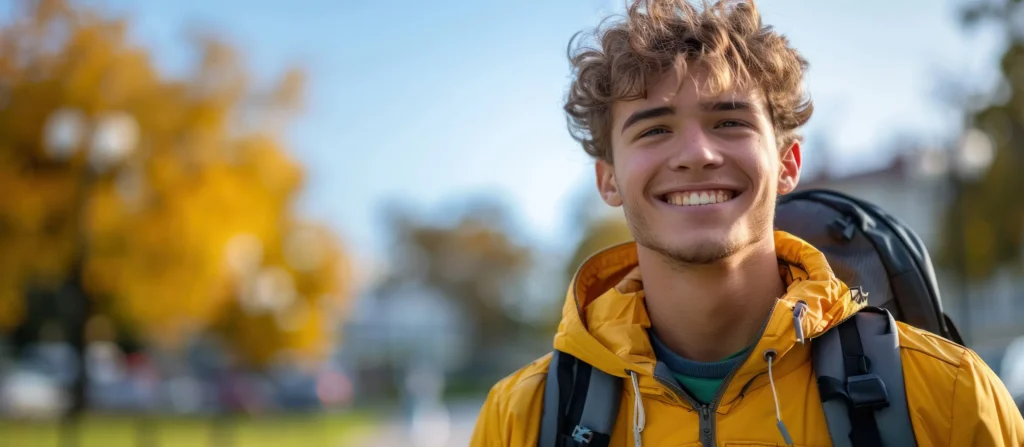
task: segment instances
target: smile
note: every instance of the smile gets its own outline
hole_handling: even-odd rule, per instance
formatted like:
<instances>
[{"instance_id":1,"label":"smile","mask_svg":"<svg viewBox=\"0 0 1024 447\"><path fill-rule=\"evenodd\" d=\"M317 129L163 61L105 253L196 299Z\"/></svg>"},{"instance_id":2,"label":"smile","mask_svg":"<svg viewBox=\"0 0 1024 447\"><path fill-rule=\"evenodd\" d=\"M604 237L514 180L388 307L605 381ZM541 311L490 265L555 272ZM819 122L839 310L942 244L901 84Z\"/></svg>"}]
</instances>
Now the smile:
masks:
<instances>
[{"instance_id":1,"label":"smile","mask_svg":"<svg viewBox=\"0 0 1024 447\"><path fill-rule=\"evenodd\" d=\"M703 206L717 204L727 202L734 199L738 195L736 191L725 189L713 189L709 190L701 190L672 192L657 197L662 201L671 205L688 207L689 206Z\"/></svg>"}]
</instances>

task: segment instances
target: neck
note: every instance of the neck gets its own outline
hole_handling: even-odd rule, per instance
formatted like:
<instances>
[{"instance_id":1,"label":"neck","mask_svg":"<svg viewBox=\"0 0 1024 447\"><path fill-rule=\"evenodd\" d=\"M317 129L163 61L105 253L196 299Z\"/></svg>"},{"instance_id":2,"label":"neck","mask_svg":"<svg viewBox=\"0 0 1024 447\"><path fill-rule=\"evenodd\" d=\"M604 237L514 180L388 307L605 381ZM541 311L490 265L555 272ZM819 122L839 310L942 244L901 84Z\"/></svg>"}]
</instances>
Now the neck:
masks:
<instances>
[{"instance_id":1,"label":"neck","mask_svg":"<svg viewBox=\"0 0 1024 447\"><path fill-rule=\"evenodd\" d=\"M773 237L769 235L743 251L715 264L703 265L682 265L648 248L638 246L639 261L648 312L653 327L665 345L681 356L692 360L706 362L718 361L743 349L755 341L776 300L784 293L785 286L779 272Z\"/></svg>"}]
</instances>

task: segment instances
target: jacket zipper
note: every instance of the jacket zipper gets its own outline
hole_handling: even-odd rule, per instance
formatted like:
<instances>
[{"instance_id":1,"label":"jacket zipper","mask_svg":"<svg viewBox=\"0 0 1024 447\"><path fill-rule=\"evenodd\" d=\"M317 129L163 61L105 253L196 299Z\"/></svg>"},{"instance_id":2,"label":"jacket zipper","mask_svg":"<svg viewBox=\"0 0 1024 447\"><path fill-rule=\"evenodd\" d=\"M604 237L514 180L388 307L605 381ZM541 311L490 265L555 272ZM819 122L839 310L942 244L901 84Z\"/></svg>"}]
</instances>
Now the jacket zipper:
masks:
<instances>
[{"instance_id":1,"label":"jacket zipper","mask_svg":"<svg viewBox=\"0 0 1024 447\"><path fill-rule=\"evenodd\" d=\"M689 403L694 409L700 413L699 427L700 433L700 438L703 446L713 446L713 428L710 423L710 414L711 410L708 405L704 405L699 403L686 391L669 379L656 375L655 379L675 393L679 397Z\"/></svg>"},{"instance_id":2,"label":"jacket zipper","mask_svg":"<svg viewBox=\"0 0 1024 447\"><path fill-rule=\"evenodd\" d=\"M716 432L715 427L715 417L720 400L739 367L733 369L723 381L716 395L709 404L705 405L699 403L683 389L677 386L671 381L656 375L656 379L685 400L700 413L699 430L699 436L703 447L715 447ZM768 315L764 321L756 339L758 341L762 338L779 300L775 300ZM742 366L754 351L753 346L738 364Z\"/></svg>"}]
</instances>

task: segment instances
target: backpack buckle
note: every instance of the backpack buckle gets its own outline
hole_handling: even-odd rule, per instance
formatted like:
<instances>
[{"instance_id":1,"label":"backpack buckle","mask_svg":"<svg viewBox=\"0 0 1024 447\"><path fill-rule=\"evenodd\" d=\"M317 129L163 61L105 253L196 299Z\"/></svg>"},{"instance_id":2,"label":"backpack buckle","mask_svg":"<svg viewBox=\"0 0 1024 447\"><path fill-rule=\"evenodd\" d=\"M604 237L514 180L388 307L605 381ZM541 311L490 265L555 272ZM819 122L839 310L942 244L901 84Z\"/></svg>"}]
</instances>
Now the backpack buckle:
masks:
<instances>
[{"instance_id":1,"label":"backpack buckle","mask_svg":"<svg viewBox=\"0 0 1024 447\"><path fill-rule=\"evenodd\" d=\"M842 217L836 219L828 225L828 232L830 236L839 241L846 242L850 242L854 237L856 228L849 217Z\"/></svg>"},{"instance_id":2,"label":"backpack buckle","mask_svg":"<svg viewBox=\"0 0 1024 447\"><path fill-rule=\"evenodd\" d=\"M853 404L855 408L881 409L889 406L889 401L887 391L884 383L880 377L874 374L865 374L848 377L846 386L848 397Z\"/></svg>"},{"instance_id":3,"label":"backpack buckle","mask_svg":"<svg viewBox=\"0 0 1024 447\"><path fill-rule=\"evenodd\" d=\"M577 425L574 429L571 436L574 441L585 444L590 444L593 439L594 435L593 431L591 429Z\"/></svg>"}]
</instances>

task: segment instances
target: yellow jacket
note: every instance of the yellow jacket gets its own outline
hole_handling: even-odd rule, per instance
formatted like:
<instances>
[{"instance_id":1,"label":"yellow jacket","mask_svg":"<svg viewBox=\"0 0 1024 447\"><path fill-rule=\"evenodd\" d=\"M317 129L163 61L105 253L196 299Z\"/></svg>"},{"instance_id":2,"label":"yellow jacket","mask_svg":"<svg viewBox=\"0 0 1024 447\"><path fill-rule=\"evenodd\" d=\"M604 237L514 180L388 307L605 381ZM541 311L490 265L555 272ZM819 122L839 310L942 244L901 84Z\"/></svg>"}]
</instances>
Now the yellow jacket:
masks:
<instances>
[{"instance_id":1,"label":"yellow jacket","mask_svg":"<svg viewBox=\"0 0 1024 447\"><path fill-rule=\"evenodd\" d=\"M805 242L784 232L776 232L775 237L778 258L789 266L787 294L777 302L754 349L725 384L714 411L705 412L713 429L702 445L700 418L704 416L653 376L655 357L646 331L650 327L637 265L636 247L631 243L610 248L590 258L580 269L569 289L553 347L571 354L609 374L623 378L623 394L610 446L634 445L634 430L642 425L641 440L645 446L766 446L785 445L776 423L776 409L763 352L770 350L778 352L772 368L781 416L796 446L831 446L810 357L810 344L796 343L793 308L800 299L808 304L801 325L807 338L817 337L855 313L863 306L850 298L849 288L834 276L823 254ZM1002 382L973 351L921 330L899 323L901 354L910 414L918 446L1024 446L1024 421ZM481 410L470 446L537 446L545 380L550 353L500 381L491 390ZM636 388L639 392L643 417L635 410ZM638 374L635 389L627 370Z\"/></svg>"}]
</instances>

